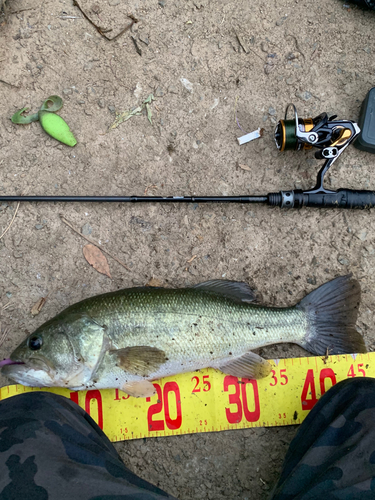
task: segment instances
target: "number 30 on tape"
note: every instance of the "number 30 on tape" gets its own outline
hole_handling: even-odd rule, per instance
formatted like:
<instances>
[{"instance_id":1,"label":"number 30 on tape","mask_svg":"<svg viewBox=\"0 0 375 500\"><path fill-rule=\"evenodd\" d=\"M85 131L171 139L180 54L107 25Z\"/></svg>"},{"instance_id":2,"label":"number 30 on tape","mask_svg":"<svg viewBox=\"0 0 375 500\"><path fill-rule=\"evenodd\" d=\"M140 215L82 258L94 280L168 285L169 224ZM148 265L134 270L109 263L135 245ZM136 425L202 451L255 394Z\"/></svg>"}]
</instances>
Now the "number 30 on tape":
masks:
<instances>
[{"instance_id":1,"label":"number 30 on tape","mask_svg":"<svg viewBox=\"0 0 375 500\"><path fill-rule=\"evenodd\" d=\"M112 441L203 432L211 432L232 429L255 427L292 425L301 423L320 397L334 384L349 377L375 377L375 353L366 354L284 359L271 361L272 371L269 377L257 381L233 377L212 369L207 369L166 378L153 382L157 394L151 398L141 399L133 398L118 390L94 390L74 392L64 389L44 389L47 391L62 395L72 400L88 412ZM42 390L16 385L0 388L0 399L4 399L21 393Z\"/></svg>"}]
</instances>

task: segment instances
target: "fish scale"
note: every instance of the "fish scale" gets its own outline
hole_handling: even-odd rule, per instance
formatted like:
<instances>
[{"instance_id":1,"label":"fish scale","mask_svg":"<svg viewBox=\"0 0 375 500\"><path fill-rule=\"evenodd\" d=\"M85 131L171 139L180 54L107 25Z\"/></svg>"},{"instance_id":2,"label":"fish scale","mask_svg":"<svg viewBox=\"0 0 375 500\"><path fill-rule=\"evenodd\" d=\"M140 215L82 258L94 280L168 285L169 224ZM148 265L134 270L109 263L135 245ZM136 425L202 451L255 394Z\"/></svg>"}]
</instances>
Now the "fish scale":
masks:
<instances>
[{"instance_id":1,"label":"fish scale","mask_svg":"<svg viewBox=\"0 0 375 500\"><path fill-rule=\"evenodd\" d=\"M147 289L140 291L129 290L109 298L95 301L88 309L89 315L108 327L107 331L117 348L140 345L149 345L168 351L169 355L186 353L188 359L193 351L196 359L206 355L207 347L215 350L217 355L229 355L228 347L232 347L233 355L264 345L279 342L295 341L303 338L306 332L307 324L306 314L294 308L269 308L243 303L236 303L229 299L204 292L199 292L192 289L172 290L166 289L160 290ZM83 303L77 310L85 310L87 305Z\"/></svg>"}]
</instances>

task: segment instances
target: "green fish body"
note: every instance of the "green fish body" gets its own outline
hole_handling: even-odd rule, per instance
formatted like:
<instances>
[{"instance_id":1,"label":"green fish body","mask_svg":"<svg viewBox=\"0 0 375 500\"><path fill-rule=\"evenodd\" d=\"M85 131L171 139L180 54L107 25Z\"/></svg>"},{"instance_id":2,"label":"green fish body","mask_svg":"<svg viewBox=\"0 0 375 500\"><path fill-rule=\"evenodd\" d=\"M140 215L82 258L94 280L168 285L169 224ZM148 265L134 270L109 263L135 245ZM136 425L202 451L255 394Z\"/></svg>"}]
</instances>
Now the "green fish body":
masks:
<instances>
[{"instance_id":1,"label":"green fish body","mask_svg":"<svg viewBox=\"0 0 375 500\"><path fill-rule=\"evenodd\" d=\"M254 294L246 284L219 280L203 283L191 288L173 289L145 287L127 289L90 298L71 306L36 330L12 354L9 361L4 362L3 372L15 381L25 385L69 387L74 390L97 388L118 388L131 395L145 397L154 394L153 380L174 374L210 367L238 377L259 378L269 375L271 368L268 362L251 351L262 346L283 342L293 342L316 354L334 354L366 351L364 341L355 328L360 292L358 282L348 277L340 277L314 291L293 308L271 308L254 304Z\"/></svg>"}]
</instances>

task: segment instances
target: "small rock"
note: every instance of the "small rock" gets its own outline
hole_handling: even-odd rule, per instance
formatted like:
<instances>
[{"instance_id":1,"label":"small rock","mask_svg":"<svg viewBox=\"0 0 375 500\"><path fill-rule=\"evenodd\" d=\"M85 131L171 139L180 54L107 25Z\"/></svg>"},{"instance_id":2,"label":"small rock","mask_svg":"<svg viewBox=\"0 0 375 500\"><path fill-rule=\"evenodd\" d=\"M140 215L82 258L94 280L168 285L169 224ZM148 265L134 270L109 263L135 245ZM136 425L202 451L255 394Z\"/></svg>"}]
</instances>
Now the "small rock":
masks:
<instances>
[{"instance_id":1,"label":"small rock","mask_svg":"<svg viewBox=\"0 0 375 500\"><path fill-rule=\"evenodd\" d=\"M79 99L78 104L83 105L85 104L85 101L84 100L80 100Z\"/></svg>"},{"instance_id":2,"label":"small rock","mask_svg":"<svg viewBox=\"0 0 375 500\"><path fill-rule=\"evenodd\" d=\"M365 247L365 249L368 253L369 255L373 255L375 254L375 250L373 246L370 245L370 246Z\"/></svg>"},{"instance_id":3,"label":"small rock","mask_svg":"<svg viewBox=\"0 0 375 500\"><path fill-rule=\"evenodd\" d=\"M40 230L44 228L44 225L42 224L36 224L35 227L37 230Z\"/></svg>"},{"instance_id":4,"label":"small rock","mask_svg":"<svg viewBox=\"0 0 375 500\"><path fill-rule=\"evenodd\" d=\"M40 70L44 68L45 67L41 64L38 64L37 67L37 69L41 69Z\"/></svg>"},{"instance_id":5,"label":"small rock","mask_svg":"<svg viewBox=\"0 0 375 500\"><path fill-rule=\"evenodd\" d=\"M82 234L87 236L91 234L92 234L92 227L87 223L82 227L81 232Z\"/></svg>"},{"instance_id":6,"label":"small rock","mask_svg":"<svg viewBox=\"0 0 375 500\"><path fill-rule=\"evenodd\" d=\"M361 241L365 241L367 237L367 233L368 234L366 230L364 229L363 229L358 233L356 234L357 238L361 240Z\"/></svg>"},{"instance_id":7,"label":"small rock","mask_svg":"<svg viewBox=\"0 0 375 500\"><path fill-rule=\"evenodd\" d=\"M307 283L311 284L312 285L316 285L316 277L314 276L311 278L307 278Z\"/></svg>"},{"instance_id":8,"label":"small rock","mask_svg":"<svg viewBox=\"0 0 375 500\"><path fill-rule=\"evenodd\" d=\"M340 264L345 266L349 266L350 265L350 261L346 258L347 257L343 255L339 255L337 259Z\"/></svg>"},{"instance_id":9,"label":"small rock","mask_svg":"<svg viewBox=\"0 0 375 500\"><path fill-rule=\"evenodd\" d=\"M144 44L149 45L149 40L147 35L143 34L139 35L140 42L141 40Z\"/></svg>"},{"instance_id":10,"label":"small rock","mask_svg":"<svg viewBox=\"0 0 375 500\"><path fill-rule=\"evenodd\" d=\"M287 60L293 60L297 58L297 57L294 53L290 52L287 56Z\"/></svg>"},{"instance_id":11,"label":"small rock","mask_svg":"<svg viewBox=\"0 0 375 500\"><path fill-rule=\"evenodd\" d=\"M174 94L178 94L178 88L174 85L170 85L168 89L169 92Z\"/></svg>"},{"instance_id":12,"label":"small rock","mask_svg":"<svg viewBox=\"0 0 375 500\"><path fill-rule=\"evenodd\" d=\"M93 63L89 62L85 64L83 68L85 70L83 71L88 71L92 69L93 67Z\"/></svg>"},{"instance_id":13,"label":"small rock","mask_svg":"<svg viewBox=\"0 0 375 500\"><path fill-rule=\"evenodd\" d=\"M275 65L271 61L267 63L264 67L264 71L266 75L268 75L275 69Z\"/></svg>"},{"instance_id":14,"label":"small rock","mask_svg":"<svg viewBox=\"0 0 375 500\"><path fill-rule=\"evenodd\" d=\"M11 298L12 297L12 293L10 292L6 292L6 294L7 298Z\"/></svg>"},{"instance_id":15,"label":"small rock","mask_svg":"<svg viewBox=\"0 0 375 500\"><path fill-rule=\"evenodd\" d=\"M261 48L262 52L267 53L269 53L269 48L266 42L262 42L261 44Z\"/></svg>"},{"instance_id":16,"label":"small rock","mask_svg":"<svg viewBox=\"0 0 375 500\"><path fill-rule=\"evenodd\" d=\"M19 246L22 241L22 236L18 234L16 234L13 238L13 242L14 246Z\"/></svg>"},{"instance_id":17,"label":"small rock","mask_svg":"<svg viewBox=\"0 0 375 500\"><path fill-rule=\"evenodd\" d=\"M120 4L121 2L121 0L110 0L109 3L110 6L116 6Z\"/></svg>"},{"instance_id":18,"label":"small rock","mask_svg":"<svg viewBox=\"0 0 375 500\"><path fill-rule=\"evenodd\" d=\"M19 259L23 257L23 253L21 252L14 251L13 254L14 258Z\"/></svg>"},{"instance_id":19,"label":"small rock","mask_svg":"<svg viewBox=\"0 0 375 500\"><path fill-rule=\"evenodd\" d=\"M291 85L295 83L295 81L296 81L294 77L290 77L286 79L286 83L287 85Z\"/></svg>"},{"instance_id":20,"label":"small rock","mask_svg":"<svg viewBox=\"0 0 375 500\"><path fill-rule=\"evenodd\" d=\"M162 97L164 94L164 92L161 87L157 87L157 89L155 91L155 96L158 97Z\"/></svg>"},{"instance_id":21,"label":"small rock","mask_svg":"<svg viewBox=\"0 0 375 500\"><path fill-rule=\"evenodd\" d=\"M273 107L269 107L269 113L271 116L275 116L276 115L276 111Z\"/></svg>"},{"instance_id":22,"label":"small rock","mask_svg":"<svg viewBox=\"0 0 375 500\"><path fill-rule=\"evenodd\" d=\"M114 114L116 110L115 106L111 105L109 105L108 108L110 112Z\"/></svg>"},{"instance_id":23,"label":"small rock","mask_svg":"<svg viewBox=\"0 0 375 500\"><path fill-rule=\"evenodd\" d=\"M312 94L310 92L306 91L302 92L297 92L295 96L305 101L307 101L311 99L312 98Z\"/></svg>"},{"instance_id":24,"label":"small rock","mask_svg":"<svg viewBox=\"0 0 375 500\"><path fill-rule=\"evenodd\" d=\"M162 8L164 8L166 4L166 1L164 0L159 0L158 3Z\"/></svg>"},{"instance_id":25,"label":"small rock","mask_svg":"<svg viewBox=\"0 0 375 500\"><path fill-rule=\"evenodd\" d=\"M105 106L105 104L104 100L100 99L99 101L98 99L98 104L100 108L104 108Z\"/></svg>"},{"instance_id":26,"label":"small rock","mask_svg":"<svg viewBox=\"0 0 375 500\"><path fill-rule=\"evenodd\" d=\"M185 78L181 78L180 81L185 88L190 92L192 93L193 91L193 85L189 80Z\"/></svg>"},{"instance_id":27,"label":"small rock","mask_svg":"<svg viewBox=\"0 0 375 500\"><path fill-rule=\"evenodd\" d=\"M197 276L199 274L196 268L192 266L188 268L188 270L190 274L194 275L192 276Z\"/></svg>"},{"instance_id":28,"label":"small rock","mask_svg":"<svg viewBox=\"0 0 375 500\"><path fill-rule=\"evenodd\" d=\"M276 25L279 26L283 25L287 18L287 16L285 16L276 21Z\"/></svg>"},{"instance_id":29,"label":"small rock","mask_svg":"<svg viewBox=\"0 0 375 500\"><path fill-rule=\"evenodd\" d=\"M149 230L152 228L152 224L148 221L144 220L139 217L135 216L132 216L130 219L130 223L136 225L140 226L143 230Z\"/></svg>"},{"instance_id":30,"label":"small rock","mask_svg":"<svg viewBox=\"0 0 375 500\"><path fill-rule=\"evenodd\" d=\"M64 95L71 95L73 91L72 90L71 88L64 88L66 89L62 89L64 90L62 91Z\"/></svg>"},{"instance_id":31,"label":"small rock","mask_svg":"<svg viewBox=\"0 0 375 500\"><path fill-rule=\"evenodd\" d=\"M220 41L218 44L218 48L220 49L224 46L223 45Z\"/></svg>"}]
</instances>

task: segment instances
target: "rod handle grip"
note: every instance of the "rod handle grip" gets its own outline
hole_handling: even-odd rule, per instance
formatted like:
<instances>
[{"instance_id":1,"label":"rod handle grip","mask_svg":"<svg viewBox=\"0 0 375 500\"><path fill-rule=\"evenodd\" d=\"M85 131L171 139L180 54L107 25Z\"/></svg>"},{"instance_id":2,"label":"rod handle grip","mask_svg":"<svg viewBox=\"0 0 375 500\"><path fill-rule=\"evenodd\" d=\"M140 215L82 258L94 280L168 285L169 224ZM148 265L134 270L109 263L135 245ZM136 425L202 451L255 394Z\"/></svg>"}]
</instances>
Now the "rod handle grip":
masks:
<instances>
[{"instance_id":1,"label":"rod handle grip","mask_svg":"<svg viewBox=\"0 0 375 500\"><path fill-rule=\"evenodd\" d=\"M366 209L375 207L375 191L342 189L340 189L336 192L332 193L295 193L295 202L294 206L300 207L304 206L308 207L325 208L357 209Z\"/></svg>"}]
</instances>

